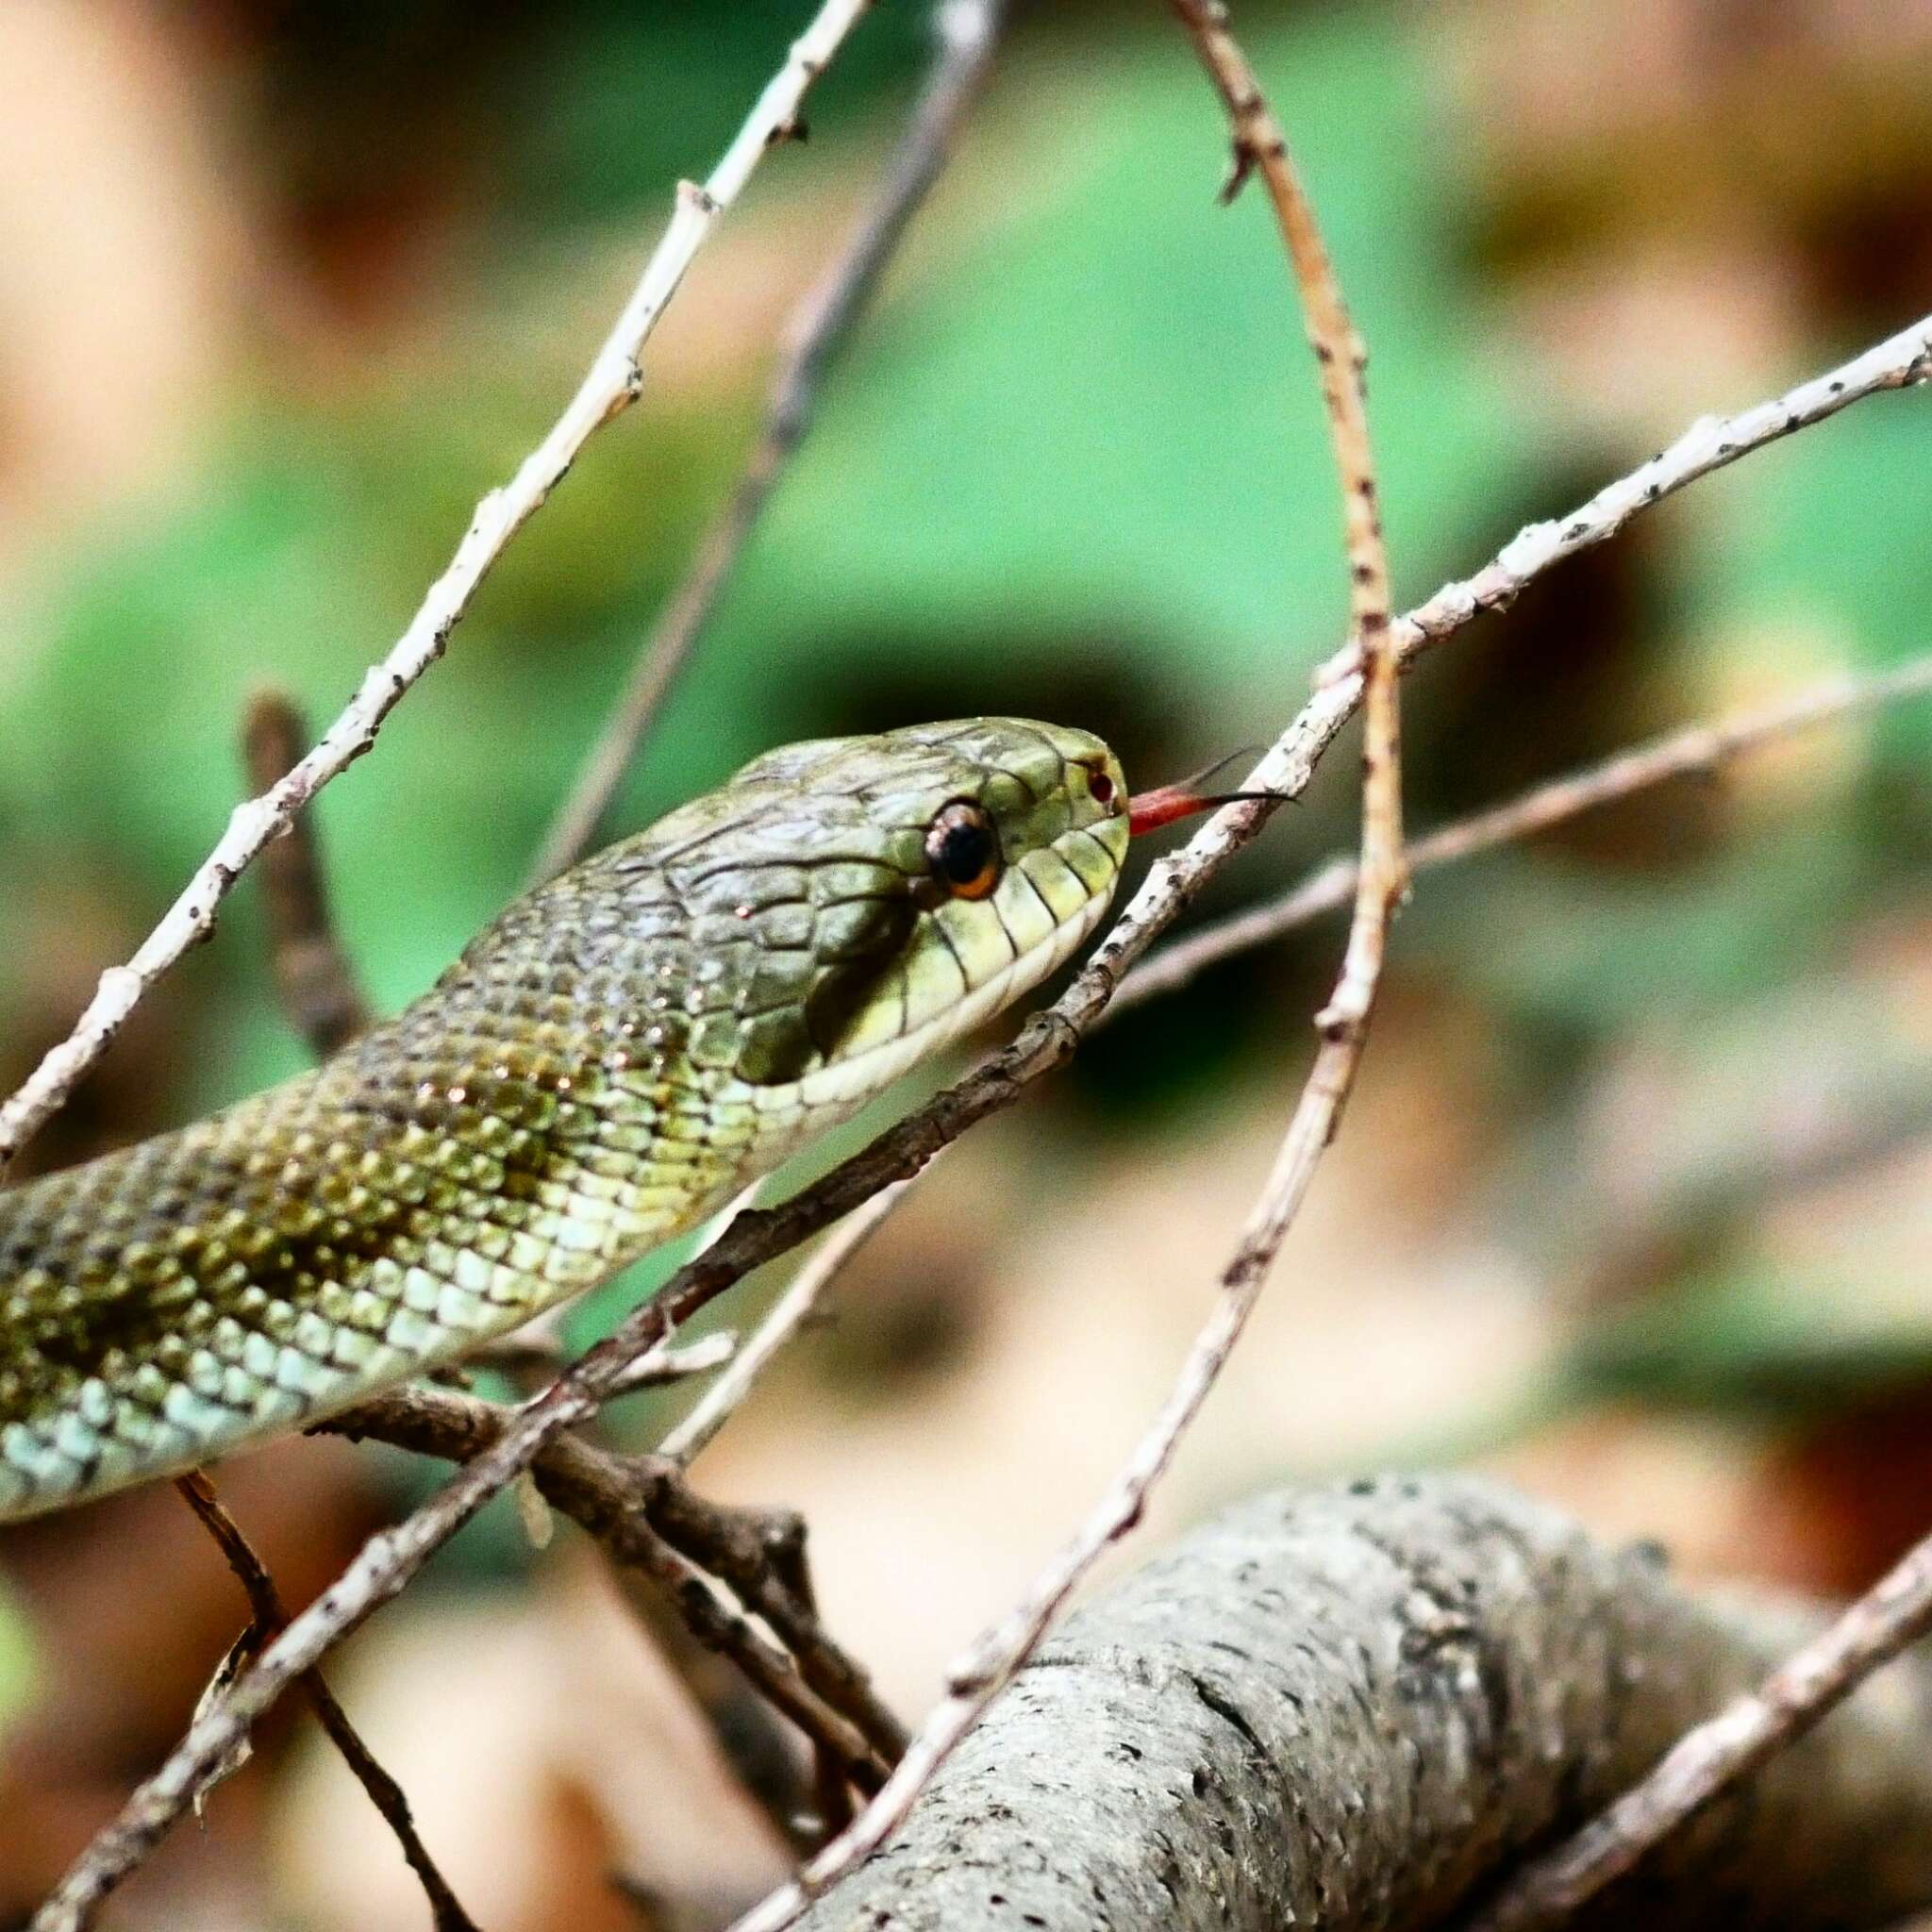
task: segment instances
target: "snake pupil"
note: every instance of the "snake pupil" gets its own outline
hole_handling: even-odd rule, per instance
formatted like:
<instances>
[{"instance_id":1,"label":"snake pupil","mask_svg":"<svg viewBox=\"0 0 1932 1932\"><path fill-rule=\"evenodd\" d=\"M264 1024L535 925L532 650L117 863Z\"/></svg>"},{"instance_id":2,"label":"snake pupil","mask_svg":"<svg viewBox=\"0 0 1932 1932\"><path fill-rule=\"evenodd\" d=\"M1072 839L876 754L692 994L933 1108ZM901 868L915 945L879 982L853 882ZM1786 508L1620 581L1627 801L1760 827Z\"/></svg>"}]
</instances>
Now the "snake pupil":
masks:
<instances>
[{"instance_id":1,"label":"snake pupil","mask_svg":"<svg viewBox=\"0 0 1932 1932\"><path fill-rule=\"evenodd\" d=\"M935 874L955 895L971 899L986 896L996 883L999 870L999 849L993 827L984 811L974 805L957 803L946 807L934 820L926 837L927 856Z\"/></svg>"}]
</instances>

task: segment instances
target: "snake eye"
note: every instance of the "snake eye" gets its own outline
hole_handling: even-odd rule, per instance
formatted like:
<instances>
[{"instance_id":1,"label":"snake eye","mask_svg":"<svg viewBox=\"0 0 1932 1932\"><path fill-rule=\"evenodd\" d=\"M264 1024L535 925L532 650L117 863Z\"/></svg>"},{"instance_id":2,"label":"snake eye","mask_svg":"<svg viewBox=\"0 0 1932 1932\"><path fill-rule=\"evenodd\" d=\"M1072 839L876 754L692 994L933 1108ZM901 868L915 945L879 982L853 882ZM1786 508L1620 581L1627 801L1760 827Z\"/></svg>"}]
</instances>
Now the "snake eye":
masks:
<instances>
[{"instance_id":1,"label":"snake eye","mask_svg":"<svg viewBox=\"0 0 1932 1932\"><path fill-rule=\"evenodd\" d=\"M1089 768L1088 790L1092 800L1104 808L1111 805L1115 796L1115 787L1113 781L1104 770Z\"/></svg>"},{"instance_id":2,"label":"snake eye","mask_svg":"<svg viewBox=\"0 0 1932 1932\"><path fill-rule=\"evenodd\" d=\"M933 820L925 835L925 852L935 876L952 895L970 900L983 899L993 891L1000 874L1000 854L996 832L987 813L976 805L958 801L945 807Z\"/></svg>"}]
</instances>

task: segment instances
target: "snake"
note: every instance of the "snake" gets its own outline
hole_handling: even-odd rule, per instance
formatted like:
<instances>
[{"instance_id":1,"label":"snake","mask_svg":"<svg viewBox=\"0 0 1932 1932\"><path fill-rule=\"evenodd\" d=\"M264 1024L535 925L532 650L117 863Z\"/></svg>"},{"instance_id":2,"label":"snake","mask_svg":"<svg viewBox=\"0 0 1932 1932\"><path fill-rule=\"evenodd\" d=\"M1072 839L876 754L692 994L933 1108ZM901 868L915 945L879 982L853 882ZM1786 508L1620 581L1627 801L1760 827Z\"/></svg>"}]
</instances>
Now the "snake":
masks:
<instances>
[{"instance_id":1,"label":"snake","mask_svg":"<svg viewBox=\"0 0 1932 1932\"><path fill-rule=\"evenodd\" d=\"M21 1519L187 1470L316 1422L467 1354L686 1233L922 1061L1042 981L1090 936L1108 904L1126 856L1130 805L1119 761L1101 739L1074 727L1002 716L789 744L513 902L424 995L308 1072L183 1127L0 1192L0 1522Z\"/></svg>"}]
</instances>

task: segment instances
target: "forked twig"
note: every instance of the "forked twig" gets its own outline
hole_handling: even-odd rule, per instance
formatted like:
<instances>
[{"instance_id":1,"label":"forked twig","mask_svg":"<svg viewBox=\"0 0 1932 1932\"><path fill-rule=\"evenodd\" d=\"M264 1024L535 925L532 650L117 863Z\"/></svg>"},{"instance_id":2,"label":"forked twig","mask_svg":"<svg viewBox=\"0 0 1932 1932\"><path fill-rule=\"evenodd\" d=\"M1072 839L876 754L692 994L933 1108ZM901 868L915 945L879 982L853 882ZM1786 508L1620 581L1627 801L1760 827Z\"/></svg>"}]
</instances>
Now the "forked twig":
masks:
<instances>
[{"instance_id":1,"label":"forked twig","mask_svg":"<svg viewBox=\"0 0 1932 1932\"><path fill-rule=\"evenodd\" d=\"M428 1897L437 1932L477 1932L419 1835L406 1793L371 1752L318 1669L310 1669L299 1680L323 1728L397 1839L405 1857ZM208 1476L199 1471L176 1479L175 1485L221 1550L248 1598L252 1622L237 1650L252 1656L287 1624L286 1609L274 1578L222 1502Z\"/></svg>"},{"instance_id":2,"label":"forked twig","mask_svg":"<svg viewBox=\"0 0 1932 1932\"><path fill-rule=\"evenodd\" d=\"M542 1496L596 1539L617 1561L637 1565L669 1585L681 1609L696 1611L694 1633L735 1657L766 1689L771 1648L748 1624L720 1640L712 1607L689 1590L691 1570L700 1571L707 1597L714 1576L728 1588L785 1648L783 1666L831 1716L823 1722L789 1684L779 1686L782 1707L811 1738L828 1742L858 1766L889 1767L906 1741L903 1727L872 1688L868 1673L840 1647L784 1579L798 1567L790 1546L802 1539L796 1522L711 1504L691 1489L675 1464L660 1457L629 1457L574 1434L551 1442L531 1465ZM456 1391L413 1385L383 1393L317 1426L319 1433L379 1440L415 1453L467 1465L490 1450L514 1426L519 1410ZM762 1657L739 1649L739 1641L765 1644Z\"/></svg>"}]
</instances>

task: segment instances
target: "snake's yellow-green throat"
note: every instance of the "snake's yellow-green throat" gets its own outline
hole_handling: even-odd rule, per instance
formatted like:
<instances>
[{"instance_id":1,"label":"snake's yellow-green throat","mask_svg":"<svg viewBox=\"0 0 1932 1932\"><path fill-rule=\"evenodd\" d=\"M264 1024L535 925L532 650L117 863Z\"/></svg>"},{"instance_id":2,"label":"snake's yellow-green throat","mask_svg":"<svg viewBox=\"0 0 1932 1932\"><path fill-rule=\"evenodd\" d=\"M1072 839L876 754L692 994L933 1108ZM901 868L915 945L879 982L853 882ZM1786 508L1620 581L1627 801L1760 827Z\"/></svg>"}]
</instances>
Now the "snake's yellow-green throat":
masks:
<instances>
[{"instance_id":1,"label":"snake's yellow-green throat","mask_svg":"<svg viewBox=\"0 0 1932 1932\"><path fill-rule=\"evenodd\" d=\"M976 719L787 747L512 905L425 996L313 1072L176 1132L0 1194L0 1522L186 1469L325 1416L517 1325L694 1225L821 1130L848 1117L906 1069L1042 979L1091 932L1114 891L1130 832L1126 786L1112 752L1089 733L1018 719Z\"/></svg>"}]
</instances>

